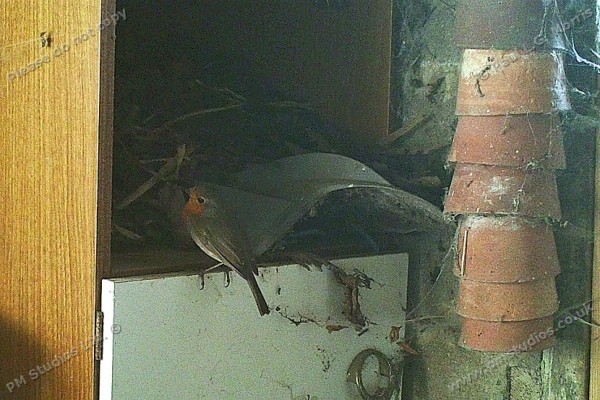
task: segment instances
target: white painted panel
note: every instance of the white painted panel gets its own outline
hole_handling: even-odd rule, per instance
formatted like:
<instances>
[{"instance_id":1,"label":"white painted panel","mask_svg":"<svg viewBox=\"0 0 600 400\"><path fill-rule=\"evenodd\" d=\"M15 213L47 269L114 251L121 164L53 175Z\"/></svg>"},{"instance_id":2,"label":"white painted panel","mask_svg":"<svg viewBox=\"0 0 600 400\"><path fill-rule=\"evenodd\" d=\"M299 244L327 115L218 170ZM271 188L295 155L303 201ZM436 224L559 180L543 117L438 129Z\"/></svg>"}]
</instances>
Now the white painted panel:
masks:
<instances>
[{"instance_id":1,"label":"white painted panel","mask_svg":"<svg viewBox=\"0 0 600 400\"><path fill-rule=\"evenodd\" d=\"M401 359L399 347L388 340L391 326L401 326L405 315L408 257L403 254L339 260L333 262L349 273L358 269L373 279L371 289L360 288L360 301L362 312L369 321L368 330L360 335L342 315L344 292L331 271L309 271L297 265L263 268L258 281L272 310L271 315L260 317L250 292L243 280L232 273L230 287L224 287L224 274L211 274L205 278L205 287L201 291L201 279L195 275L113 279L103 281L102 307L105 314L105 350L101 368L100 400L207 399L328 399L335 400L360 398L353 386L346 382L346 372L354 356L364 349L375 348L391 358ZM349 328L328 333L327 326L343 325ZM292 321L305 321L295 325Z\"/></svg>"}]
</instances>

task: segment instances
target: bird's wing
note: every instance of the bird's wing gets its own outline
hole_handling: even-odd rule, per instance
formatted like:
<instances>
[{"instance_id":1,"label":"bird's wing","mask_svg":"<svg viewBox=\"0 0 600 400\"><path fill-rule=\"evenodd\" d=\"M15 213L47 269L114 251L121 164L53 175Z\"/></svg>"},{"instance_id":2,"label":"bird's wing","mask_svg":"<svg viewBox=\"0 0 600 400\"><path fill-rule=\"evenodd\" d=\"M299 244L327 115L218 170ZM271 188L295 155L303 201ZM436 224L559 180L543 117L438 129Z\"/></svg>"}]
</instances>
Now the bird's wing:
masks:
<instances>
[{"instance_id":1,"label":"bird's wing","mask_svg":"<svg viewBox=\"0 0 600 400\"><path fill-rule=\"evenodd\" d=\"M206 226L204 231L197 229L191 229L192 236L197 245L210 256L216 259L234 270L242 277L247 278L248 274L259 274L254 257L244 232L235 220L219 220L219 222L210 224L210 226Z\"/></svg>"}]
</instances>

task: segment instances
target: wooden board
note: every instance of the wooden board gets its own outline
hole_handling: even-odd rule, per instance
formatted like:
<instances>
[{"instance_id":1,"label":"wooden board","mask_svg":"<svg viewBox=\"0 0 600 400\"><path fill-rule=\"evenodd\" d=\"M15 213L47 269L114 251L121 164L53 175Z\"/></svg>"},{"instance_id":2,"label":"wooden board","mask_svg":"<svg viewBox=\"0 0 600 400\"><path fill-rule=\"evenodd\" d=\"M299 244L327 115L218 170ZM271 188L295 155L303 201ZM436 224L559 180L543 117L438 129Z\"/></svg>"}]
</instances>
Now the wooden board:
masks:
<instances>
[{"instance_id":1,"label":"wooden board","mask_svg":"<svg viewBox=\"0 0 600 400\"><path fill-rule=\"evenodd\" d=\"M150 275L179 272L196 273L209 267L213 266L216 262L199 249L195 250L180 250L163 249L159 250L147 250L135 252L121 253L113 253L111 259L111 274L103 278L112 278L133 276Z\"/></svg>"},{"instance_id":2,"label":"wooden board","mask_svg":"<svg viewBox=\"0 0 600 400\"><path fill-rule=\"evenodd\" d=\"M350 274L357 268L372 279L371 289L360 288L360 309L370 322L368 331L359 334L341 313L345 292L328 269L309 271L297 265L263 268L258 281L272 310L270 315L260 317L246 284L238 275L232 275L229 287L224 287L223 273L208 274L203 290L198 275L179 275L112 279L103 281L102 308L104 312L104 355L101 365L100 400L161 399L195 400L202 399L360 399L354 387L346 382L346 372L353 358L362 350L375 348L399 362L402 352L397 344L390 342L389 336L392 326L402 327L405 314L408 256L403 254L337 260L332 262ZM343 329L328 331L328 327L347 326ZM404 334L403 329L398 334L401 339Z\"/></svg>"},{"instance_id":3,"label":"wooden board","mask_svg":"<svg viewBox=\"0 0 600 400\"><path fill-rule=\"evenodd\" d=\"M100 42L101 0L54 0L44 1L24 0L4 2L0 5L0 43L2 60L0 64L0 186L2 193L0 212L0 272L3 284L0 301L0 398L92 400L94 393L94 362L90 344L93 339L96 297L96 266L98 217L106 230L108 215L98 215L97 197L106 198L106 178L98 191L100 153L107 150L99 141L100 75ZM42 47L41 32L47 32L50 41ZM20 76L15 72L31 64L28 72ZM104 1L104 10L110 9L110 1ZM103 129L109 125L104 118Z\"/></svg>"},{"instance_id":4,"label":"wooden board","mask_svg":"<svg viewBox=\"0 0 600 400\"><path fill-rule=\"evenodd\" d=\"M392 2L377 0L348 2L348 7L341 10L324 7L317 10L309 1L262 1L258 8L255 0L242 8L243 14L249 16L250 50L257 56L250 59L250 66L254 74L278 88L315 105L321 114L330 121L348 129L357 142L365 146L370 146L378 139L388 134L389 122L392 22Z\"/></svg>"},{"instance_id":5,"label":"wooden board","mask_svg":"<svg viewBox=\"0 0 600 400\"><path fill-rule=\"evenodd\" d=\"M388 134L392 46L392 2L383 0L349 1L346 7L338 8L323 1L242 0L232 3L204 0L193 2L175 2L164 0L152 2L139 2L126 5L130 18L117 42L129 49L124 56L134 62L145 58L145 63L168 73L177 69L177 63L185 61L200 68L223 68L236 79L267 88L287 99L310 103L327 121L346 129L359 144L368 146L373 144L377 138ZM206 74L199 73L197 79L204 79ZM149 49L160 49L156 55Z\"/></svg>"}]
</instances>

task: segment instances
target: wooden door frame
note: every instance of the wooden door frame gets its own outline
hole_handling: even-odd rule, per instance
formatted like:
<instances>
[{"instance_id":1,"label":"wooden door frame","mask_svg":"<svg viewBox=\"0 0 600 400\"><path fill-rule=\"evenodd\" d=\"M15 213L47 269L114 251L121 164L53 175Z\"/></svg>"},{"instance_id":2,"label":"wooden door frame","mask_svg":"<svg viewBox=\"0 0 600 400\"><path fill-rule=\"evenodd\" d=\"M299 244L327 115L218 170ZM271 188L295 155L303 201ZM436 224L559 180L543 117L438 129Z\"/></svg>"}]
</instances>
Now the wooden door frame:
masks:
<instances>
[{"instance_id":1,"label":"wooden door frame","mask_svg":"<svg viewBox=\"0 0 600 400\"><path fill-rule=\"evenodd\" d=\"M98 146L98 188L97 211L96 280L96 301L95 308L98 313L101 307L101 291L102 279L109 277L111 273L111 267L110 262L111 258L112 204L112 182L114 115L114 85L116 28L115 24L111 24L100 34L100 68ZM101 0L101 21L103 21L116 13L116 0ZM96 360L94 366L94 399L99 399L99 371L100 361ZM96 340L104 340L102 337Z\"/></svg>"},{"instance_id":2,"label":"wooden door frame","mask_svg":"<svg viewBox=\"0 0 600 400\"><path fill-rule=\"evenodd\" d=\"M111 178L115 20L101 26L101 22L115 13L115 0L90 0L62 2L28 0L21 2L7 2L2 8L3 27L0 31L2 51L0 101L0 184L3 194L0 210L0 269L3 285L0 303L0 397L27 399L57 398L88 400L97 394L97 372L92 351L95 310L99 308L100 281L110 270ZM44 374L36 373L36 366L45 369ZM6 386L14 382L12 393ZM22 69L27 73L15 74Z\"/></svg>"}]
</instances>

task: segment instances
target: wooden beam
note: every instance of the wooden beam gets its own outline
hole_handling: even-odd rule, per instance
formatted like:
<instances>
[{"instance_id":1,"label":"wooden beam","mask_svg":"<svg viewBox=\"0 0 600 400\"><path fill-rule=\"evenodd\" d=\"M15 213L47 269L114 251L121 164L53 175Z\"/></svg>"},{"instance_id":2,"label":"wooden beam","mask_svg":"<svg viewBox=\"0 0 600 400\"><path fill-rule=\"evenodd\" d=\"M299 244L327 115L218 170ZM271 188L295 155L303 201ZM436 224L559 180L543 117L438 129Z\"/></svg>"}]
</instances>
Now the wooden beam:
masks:
<instances>
[{"instance_id":1,"label":"wooden beam","mask_svg":"<svg viewBox=\"0 0 600 400\"><path fill-rule=\"evenodd\" d=\"M0 185L2 192L0 207L0 273L2 280L0 300L0 398L90 400L94 395L94 358L93 345L95 321L99 177L99 129L100 44L101 0L24 0L0 3L2 61L0 67ZM43 31L48 39L41 40Z\"/></svg>"}]
</instances>

